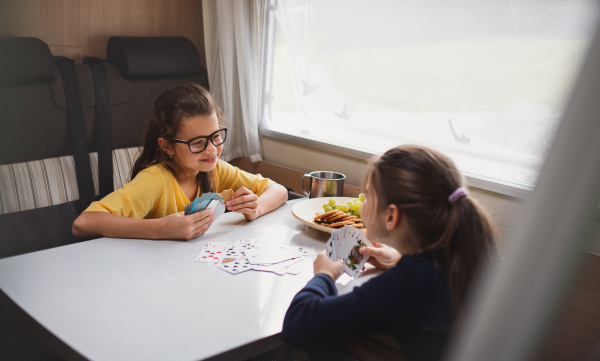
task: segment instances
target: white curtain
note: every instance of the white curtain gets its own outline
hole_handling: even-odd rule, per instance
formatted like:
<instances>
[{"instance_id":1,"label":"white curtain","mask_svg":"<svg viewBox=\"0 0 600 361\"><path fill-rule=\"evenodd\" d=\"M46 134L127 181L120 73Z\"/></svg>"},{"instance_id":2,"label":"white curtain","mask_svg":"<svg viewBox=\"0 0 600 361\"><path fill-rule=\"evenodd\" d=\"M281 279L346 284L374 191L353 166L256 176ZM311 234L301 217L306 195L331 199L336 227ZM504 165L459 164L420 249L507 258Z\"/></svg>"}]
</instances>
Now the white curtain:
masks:
<instances>
[{"instance_id":1,"label":"white curtain","mask_svg":"<svg viewBox=\"0 0 600 361\"><path fill-rule=\"evenodd\" d=\"M266 0L203 0L203 18L208 74L211 93L222 107L225 115L228 119L228 137L221 159L228 160L240 157L248 157L254 162L263 159L258 132L262 100L262 63L266 9Z\"/></svg>"}]
</instances>

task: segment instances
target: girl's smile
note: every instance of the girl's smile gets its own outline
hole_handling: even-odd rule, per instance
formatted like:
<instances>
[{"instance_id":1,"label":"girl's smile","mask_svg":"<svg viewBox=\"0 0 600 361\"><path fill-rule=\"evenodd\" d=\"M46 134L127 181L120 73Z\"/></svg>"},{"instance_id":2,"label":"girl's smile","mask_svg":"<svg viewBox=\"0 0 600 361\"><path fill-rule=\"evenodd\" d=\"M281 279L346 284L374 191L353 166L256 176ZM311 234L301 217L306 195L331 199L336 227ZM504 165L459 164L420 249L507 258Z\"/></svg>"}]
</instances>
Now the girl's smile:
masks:
<instances>
[{"instance_id":1,"label":"girl's smile","mask_svg":"<svg viewBox=\"0 0 600 361\"><path fill-rule=\"evenodd\" d=\"M202 162L209 163L215 163L217 160L217 156L215 155L214 157L205 159L201 159Z\"/></svg>"}]
</instances>

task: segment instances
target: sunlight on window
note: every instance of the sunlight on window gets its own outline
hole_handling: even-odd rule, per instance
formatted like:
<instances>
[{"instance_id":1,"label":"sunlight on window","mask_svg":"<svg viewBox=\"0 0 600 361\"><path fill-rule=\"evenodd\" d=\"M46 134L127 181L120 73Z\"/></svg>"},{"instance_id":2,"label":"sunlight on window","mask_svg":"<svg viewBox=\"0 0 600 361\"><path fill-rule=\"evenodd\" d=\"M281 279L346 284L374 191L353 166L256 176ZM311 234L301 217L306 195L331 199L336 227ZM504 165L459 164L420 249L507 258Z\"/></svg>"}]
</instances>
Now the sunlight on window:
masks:
<instances>
[{"instance_id":1,"label":"sunlight on window","mask_svg":"<svg viewBox=\"0 0 600 361\"><path fill-rule=\"evenodd\" d=\"M427 0L415 1L298 1L279 1L275 15L275 39L273 47L272 81L264 126L275 131L372 153L380 153L398 144L415 143L430 146L449 154L466 174L525 189L534 185L541 164L577 76L598 19L598 3L594 1L477 1L443 2Z\"/></svg>"}]
</instances>

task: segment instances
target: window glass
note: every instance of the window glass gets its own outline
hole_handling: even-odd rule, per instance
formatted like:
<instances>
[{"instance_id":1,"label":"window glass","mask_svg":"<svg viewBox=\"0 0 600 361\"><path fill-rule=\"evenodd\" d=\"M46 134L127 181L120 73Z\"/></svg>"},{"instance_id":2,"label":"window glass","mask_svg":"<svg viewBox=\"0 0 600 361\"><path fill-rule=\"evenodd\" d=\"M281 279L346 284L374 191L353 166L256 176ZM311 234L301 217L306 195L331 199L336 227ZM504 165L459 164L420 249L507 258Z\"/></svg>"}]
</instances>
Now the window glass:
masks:
<instances>
[{"instance_id":1,"label":"window glass","mask_svg":"<svg viewBox=\"0 0 600 361\"><path fill-rule=\"evenodd\" d=\"M485 1L481 0L461 1L417 0L413 1L303 0L278 1L273 13L274 23L267 73L271 76L266 88L263 127L279 132L375 154L404 143L416 143L439 149L452 157L465 174L525 190L533 185L583 61L598 19L598 1Z\"/></svg>"}]
</instances>

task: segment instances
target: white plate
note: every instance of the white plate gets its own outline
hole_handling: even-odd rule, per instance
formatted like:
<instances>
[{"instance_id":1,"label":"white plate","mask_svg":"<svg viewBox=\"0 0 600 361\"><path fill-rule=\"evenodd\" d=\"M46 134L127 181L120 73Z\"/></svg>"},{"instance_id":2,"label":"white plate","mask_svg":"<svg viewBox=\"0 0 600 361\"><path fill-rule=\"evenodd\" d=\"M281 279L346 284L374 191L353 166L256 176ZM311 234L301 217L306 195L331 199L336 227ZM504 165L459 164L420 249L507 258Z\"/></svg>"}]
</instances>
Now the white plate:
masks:
<instances>
[{"instance_id":1,"label":"white plate","mask_svg":"<svg viewBox=\"0 0 600 361\"><path fill-rule=\"evenodd\" d=\"M311 227L329 233L331 233L338 229L322 226L313 222L315 216L325 212L322 204L328 203L329 199L333 198L336 202L336 204L345 203L354 199L356 199L351 197L324 197L320 198L314 198L301 201L295 204L292 209L292 214L299 220Z\"/></svg>"}]
</instances>

